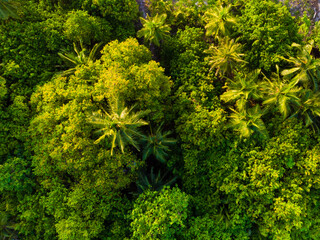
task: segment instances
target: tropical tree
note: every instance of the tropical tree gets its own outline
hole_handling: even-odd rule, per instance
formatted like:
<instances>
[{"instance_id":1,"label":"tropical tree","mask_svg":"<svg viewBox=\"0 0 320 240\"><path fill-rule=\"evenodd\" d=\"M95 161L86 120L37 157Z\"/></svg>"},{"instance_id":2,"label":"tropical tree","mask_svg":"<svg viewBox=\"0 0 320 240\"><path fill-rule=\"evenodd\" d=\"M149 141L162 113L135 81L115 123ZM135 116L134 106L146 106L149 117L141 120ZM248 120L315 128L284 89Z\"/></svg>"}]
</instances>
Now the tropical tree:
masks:
<instances>
[{"instance_id":1,"label":"tropical tree","mask_svg":"<svg viewBox=\"0 0 320 240\"><path fill-rule=\"evenodd\" d=\"M271 73L277 63L282 68L285 63L280 57L292 52L290 45L294 42L300 43L301 39L301 35L298 34L298 26L296 22L292 17L287 7L279 1L267 0L245 0L240 10L242 15L238 18L239 23L235 29L239 35L239 42L244 44L245 59L248 63L250 69L254 69L259 68L266 72Z\"/></svg>"},{"instance_id":2,"label":"tropical tree","mask_svg":"<svg viewBox=\"0 0 320 240\"><path fill-rule=\"evenodd\" d=\"M158 192L149 190L144 192L135 200L132 212L131 213L131 220L132 240L141 240L160 239L164 240L183 239L181 235L186 227L186 222L188 215L189 196L176 187L171 189L168 186Z\"/></svg>"},{"instance_id":3,"label":"tropical tree","mask_svg":"<svg viewBox=\"0 0 320 240\"><path fill-rule=\"evenodd\" d=\"M19 18L18 14L17 13L17 6L11 1L4 0L0 0L0 19L4 19L3 20L7 19L11 17L12 18Z\"/></svg>"},{"instance_id":4,"label":"tropical tree","mask_svg":"<svg viewBox=\"0 0 320 240\"><path fill-rule=\"evenodd\" d=\"M155 168L151 167L150 175L143 172L140 172L139 177L136 183L138 190L139 194L147 190L155 191L159 191L163 189L166 186L170 186L176 181L177 177L168 178L168 176L167 176L169 172L167 171L163 174L162 174L160 169L157 174L154 173L154 169Z\"/></svg>"},{"instance_id":5,"label":"tropical tree","mask_svg":"<svg viewBox=\"0 0 320 240\"><path fill-rule=\"evenodd\" d=\"M157 13L157 15L153 17L147 16L147 19L141 18L140 18L142 25L143 23L143 28L137 32L137 36L140 37L144 37L145 40L151 44L152 43L157 46L160 46L161 41L163 41L169 34L171 29L169 25L165 24L165 19L166 21L167 15L165 14L158 15Z\"/></svg>"},{"instance_id":6,"label":"tropical tree","mask_svg":"<svg viewBox=\"0 0 320 240\"><path fill-rule=\"evenodd\" d=\"M17 233L15 230L17 224L12 221L7 213L3 211L0 211L0 238L1 240L12 239L17 239Z\"/></svg>"},{"instance_id":7,"label":"tropical tree","mask_svg":"<svg viewBox=\"0 0 320 240\"><path fill-rule=\"evenodd\" d=\"M73 42L86 44L87 46L91 46L95 43L100 42L108 42L115 38L112 35L112 27L110 22L103 18L97 16L93 16L88 13L92 11L79 10L67 12L64 16L65 20L63 26L63 30L64 28L63 34L69 41ZM70 4L73 2L69 0Z\"/></svg>"},{"instance_id":8,"label":"tropical tree","mask_svg":"<svg viewBox=\"0 0 320 240\"><path fill-rule=\"evenodd\" d=\"M294 65L293 68L284 70L280 73L284 76L293 77L292 81L302 82L306 88L311 88L315 91L319 90L318 83L320 76L320 68L319 70L320 61L314 58L311 53L313 46L313 41L312 41L304 46L294 43L293 42L292 47L297 48L299 52L298 53L297 57L289 57L289 59L283 58Z\"/></svg>"},{"instance_id":9,"label":"tropical tree","mask_svg":"<svg viewBox=\"0 0 320 240\"><path fill-rule=\"evenodd\" d=\"M296 114L302 118L303 118L306 125L307 126L311 126L315 129L319 130L319 125L320 109L320 94L319 92L315 93L308 89L302 91L302 97L301 95L300 105L297 109Z\"/></svg>"},{"instance_id":10,"label":"tropical tree","mask_svg":"<svg viewBox=\"0 0 320 240\"><path fill-rule=\"evenodd\" d=\"M215 38L223 37L225 36L229 36L231 32L232 28L236 23L236 18L230 15L231 4L225 7L221 5L214 7L206 12L205 11L204 17L204 21L207 23L205 27L207 36L212 36Z\"/></svg>"},{"instance_id":11,"label":"tropical tree","mask_svg":"<svg viewBox=\"0 0 320 240\"><path fill-rule=\"evenodd\" d=\"M243 75L239 73L236 76L234 80L229 80L226 84L225 88L227 88L227 91L223 93L220 97L221 100L225 102L236 101L236 105L239 110L241 111L246 109L248 101L253 100L258 100L262 98L261 93L259 88L258 79L260 74L260 70L258 69L246 75L243 76Z\"/></svg>"},{"instance_id":12,"label":"tropical tree","mask_svg":"<svg viewBox=\"0 0 320 240\"><path fill-rule=\"evenodd\" d=\"M143 136L142 140L143 148L143 160L146 160L150 155L154 155L157 160L163 163L167 162L166 161L165 157L168 155L167 151L171 151L170 150L169 146L175 143L176 141L175 139L169 138L168 137L171 133L170 131L162 132L161 129L161 124L157 129L155 133L151 132L148 136Z\"/></svg>"},{"instance_id":13,"label":"tropical tree","mask_svg":"<svg viewBox=\"0 0 320 240\"><path fill-rule=\"evenodd\" d=\"M292 111L297 107L300 106L300 99L299 95L302 88L296 86L297 82L293 80L289 81L283 80L280 75L278 65L277 68L277 73L273 73L270 80L265 75L265 81L261 85L261 90L264 96L263 104L271 107L276 106L277 108L283 116L283 118L287 118Z\"/></svg>"},{"instance_id":14,"label":"tropical tree","mask_svg":"<svg viewBox=\"0 0 320 240\"><path fill-rule=\"evenodd\" d=\"M164 0L148 0L147 6L146 6L150 13L151 12L153 15L160 14L158 15L165 14L167 15L166 21L171 24L172 22L173 24L174 18L175 12L176 12L174 8L174 3L170 1ZM146 13L143 13L144 16L142 17L146 17Z\"/></svg>"},{"instance_id":15,"label":"tropical tree","mask_svg":"<svg viewBox=\"0 0 320 240\"><path fill-rule=\"evenodd\" d=\"M216 73L214 74L217 76L219 72L221 76L226 75L224 74L230 75L232 74L237 65L241 63L245 63L245 61L241 57L245 55L241 53L241 45L238 43L233 39L226 38L217 46L211 45L208 50L203 51L208 54L209 54L209 56L205 58L205 59L211 67L210 68L210 72L212 69L216 69Z\"/></svg>"},{"instance_id":16,"label":"tropical tree","mask_svg":"<svg viewBox=\"0 0 320 240\"><path fill-rule=\"evenodd\" d=\"M103 140L109 137L111 138L111 155L113 155L113 149L118 146L123 154L125 146L130 144L139 150L139 146L138 142L137 137L141 138L144 135L139 131L139 127L149 124L140 118L146 113L141 111L135 112L137 113L132 113L133 107L130 108L124 107L124 102L118 99L110 103L110 108L109 112L106 111L93 113L89 118L89 122L94 125L99 129L95 133L102 135L94 142L97 144Z\"/></svg>"},{"instance_id":17,"label":"tropical tree","mask_svg":"<svg viewBox=\"0 0 320 240\"><path fill-rule=\"evenodd\" d=\"M68 53L65 51L59 52L58 54L67 64L71 66L71 68L67 70L61 72L57 75L64 76L68 76L74 74L75 71L77 66L86 65L95 61L97 56L97 52L101 49L102 43L96 44L94 46L90 52L88 54L88 51L81 45L81 50L77 48L76 44L75 43L73 44L74 48L74 52L77 54L72 53Z\"/></svg>"},{"instance_id":18,"label":"tropical tree","mask_svg":"<svg viewBox=\"0 0 320 240\"><path fill-rule=\"evenodd\" d=\"M231 109L234 113L230 115L231 120L229 126L231 126L235 131L240 133L240 137L245 137L245 138L249 137L255 132L259 133L260 135L264 137L268 137L268 133L266 129L265 125L262 119L260 118L264 115L264 111L259 107L261 106L257 105L252 108L246 109L248 110L239 111L239 112L233 109Z\"/></svg>"}]
</instances>

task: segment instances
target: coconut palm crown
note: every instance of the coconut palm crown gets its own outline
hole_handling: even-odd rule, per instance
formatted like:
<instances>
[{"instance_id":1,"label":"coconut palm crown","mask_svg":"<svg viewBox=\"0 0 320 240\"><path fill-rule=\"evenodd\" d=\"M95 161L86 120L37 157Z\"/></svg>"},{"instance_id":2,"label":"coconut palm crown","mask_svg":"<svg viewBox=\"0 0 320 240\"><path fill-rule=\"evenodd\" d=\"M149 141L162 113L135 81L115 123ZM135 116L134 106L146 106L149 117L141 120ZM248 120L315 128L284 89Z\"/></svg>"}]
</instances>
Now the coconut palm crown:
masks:
<instances>
[{"instance_id":1,"label":"coconut palm crown","mask_svg":"<svg viewBox=\"0 0 320 240\"><path fill-rule=\"evenodd\" d=\"M221 4L218 6L216 6L205 13L204 17L204 21L207 23L205 27L207 36L212 36L215 38L230 36L230 35L232 28L236 23L236 18L232 17L230 13L231 5L229 5L225 7Z\"/></svg>"},{"instance_id":2,"label":"coconut palm crown","mask_svg":"<svg viewBox=\"0 0 320 240\"><path fill-rule=\"evenodd\" d=\"M157 13L157 15L153 17L147 16L147 19L141 18L140 18L142 25L143 23L143 28L137 32L137 36L140 37L144 37L145 41L149 42L150 44L152 43L157 46L160 46L161 41L163 41L169 34L171 29L169 25L165 24L165 19L166 21L167 15L165 14L158 15Z\"/></svg>"},{"instance_id":3,"label":"coconut palm crown","mask_svg":"<svg viewBox=\"0 0 320 240\"><path fill-rule=\"evenodd\" d=\"M276 66L277 70L277 73L273 73L270 79L265 76L265 81L261 83L261 88L264 98L263 104L270 107L271 110L275 106L279 111L282 115L284 119L288 117L292 112L295 108L300 106L300 99L299 95L301 91L301 87L297 87L297 82L293 80L289 81L283 80L280 75L278 66Z\"/></svg>"},{"instance_id":4,"label":"coconut palm crown","mask_svg":"<svg viewBox=\"0 0 320 240\"><path fill-rule=\"evenodd\" d=\"M293 77L292 80L298 82L302 82L306 88L311 88L315 91L319 90L318 84L320 76L320 61L312 56L311 53L313 46L313 41L312 41L304 46L294 43L291 46L299 50L297 57L289 57L289 59L284 59L294 65L291 69L285 69L280 73L284 76Z\"/></svg>"},{"instance_id":5,"label":"coconut palm crown","mask_svg":"<svg viewBox=\"0 0 320 240\"><path fill-rule=\"evenodd\" d=\"M231 102L236 101L236 105L239 110L241 111L246 109L249 101L260 100L262 96L259 88L258 81L261 71L260 69L256 69L256 70L248 74L243 76L243 75L238 73L234 79L235 80L229 80L226 84L225 89L226 87L227 91L223 93L220 97L221 100L225 102Z\"/></svg>"},{"instance_id":6,"label":"coconut palm crown","mask_svg":"<svg viewBox=\"0 0 320 240\"><path fill-rule=\"evenodd\" d=\"M209 49L204 51L204 52L208 54L209 56L204 59L208 62L208 63L210 67L210 72L212 69L216 69L216 73L214 74L217 76L219 72L221 76L227 75L231 75L234 71L237 65L241 64L242 63L247 63L241 58L245 55L241 53L241 45L238 43L233 39L226 38L217 46L211 45Z\"/></svg>"},{"instance_id":7,"label":"coconut palm crown","mask_svg":"<svg viewBox=\"0 0 320 240\"><path fill-rule=\"evenodd\" d=\"M109 141L111 140L111 155L113 155L113 151L115 147L119 147L122 153L124 153L124 149L127 145L131 145L139 151L140 150L138 142L140 137L141 139L143 135L139 129L141 126L148 125L148 123L140 118L146 113L142 112L143 111L133 112L134 107L129 108L125 107L123 102L118 99L110 104L110 108L108 112L106 111L93 113L90 117L89 122L98 128L95 133L99 134L101 136L93 143L98 144L104 140Z\"/></svg>"},{"instance_id":8,"label":"coconut palm crown","mask_svg":"<svg viewBox=\"0 0 320 240\"><path fill-rule=\"evenodd\" d=\"M161 124L157 129L155 133L151 132L148 136L144 136L142 139L142 143L144 147L143 154L143 160L146 160L150 155L154 155L157 160L163 163L166 161L165 158L168 154L166 153L171 149L168 147L176 142L176 140L168 137L171 133L170 131L162 132L161 128Z\"/></svg>"},{"instance_id":9,"label":"coconut palm crown","mask_svg":"<svg viewBox=\"0 0 320 240\"><path fill-rule=\"evenodd\" d=\"M101 49L102 43L96 44L94 46L89 53L87 53L87 49L83 47L81 42L81 50L77 48L76 44L74 42L73 44L75 53L69 53L64 50L63 50L57 54L66 62L66 63L72 67L67 70L63 71L58 74L60 76L68 76L74 74L77 66L86 65L95 61L99 50Z\"/></svg>"}]
</instances>

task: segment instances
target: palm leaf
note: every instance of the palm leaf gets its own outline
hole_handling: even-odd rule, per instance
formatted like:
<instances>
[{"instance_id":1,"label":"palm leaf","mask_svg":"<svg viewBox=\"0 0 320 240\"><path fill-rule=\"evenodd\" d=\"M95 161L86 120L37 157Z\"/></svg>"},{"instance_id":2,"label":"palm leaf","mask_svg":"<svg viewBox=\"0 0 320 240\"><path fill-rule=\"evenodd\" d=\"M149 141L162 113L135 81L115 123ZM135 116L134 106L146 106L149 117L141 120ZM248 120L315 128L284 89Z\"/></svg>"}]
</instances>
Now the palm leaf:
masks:
<instances>
[{"instance_id":1,"label":"palm leaf","mask_svg":"<svg viewBox=\"0 0 320 240\"><path fill-rule=\"evenodd\" d=\"M143 134L139 130L140 127L149 124L140 118L145 112L141 112L132 113L134 106L130 108L125 107L122 101L117 98L110 105L109 112L104 110L104 114L98 113L93 113L89 118L89 123L93 124L94 126L100 128L94 133L98 133L102 135L93 143L98 144L107 137L111 137L111 155L113 155L113 151L115 147L119 147L122 153L124 153L124 150L127 145L131 145L132 146L139 151L139 145L136 139L138 137L143 137Z\"/></svg>"},{"instance_id":2,"label":"palm leaf","mask_svg":"<svg viewBox=\"0 0 320 240\"><path fill-rule=\"evenodd\" d=\"M287 69L282 71L281 74L284 76L289 75L296 72L300 70L300 68L299 67L295 67L297 68Z\"/></svg>"},{"instance_id":3,"label":"palm leaf","mask_svg":"<svg viewBox=\"0 0 320 240\"><path fill-rule=\"evenodd\" d=\"M162 127L162 123L157 129L155 134L153 134L152 130L151 132L148 136L144 136L142 139L142 144L144 147L142 158L145 160L151 155L155 155L153 156L159 161L163 163L167 162L166 161L165 157L169 155L166 153L170 150L169 146L177 142L175 141L177 140L167 137L172 133L169 131L163 133L161 129Z\"/></svg>"},{"instance_id":4,"label":"palm leaf","mask_svg":"<svg viewBox=\"0 0 320 240\"><path fill-rule=\"evenodd\" d=\"M7 19L11 17L14 18L19 18L18 14L17 13L17 8L10 0L9 2L4 0L0 0L0 19L6 20Z\"/></svg>"}]
</instances>

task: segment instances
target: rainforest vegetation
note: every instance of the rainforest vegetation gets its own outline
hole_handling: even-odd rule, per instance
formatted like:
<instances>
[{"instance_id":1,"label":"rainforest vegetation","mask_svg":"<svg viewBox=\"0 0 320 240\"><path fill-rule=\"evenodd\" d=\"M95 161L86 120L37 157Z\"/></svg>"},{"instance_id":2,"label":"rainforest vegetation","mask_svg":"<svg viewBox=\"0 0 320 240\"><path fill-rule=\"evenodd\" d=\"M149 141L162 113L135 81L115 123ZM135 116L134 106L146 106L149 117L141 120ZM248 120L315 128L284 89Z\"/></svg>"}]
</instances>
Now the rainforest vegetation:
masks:
<instances>
[{"instance_id":1,"label":"rainforest vegetation","mask_svg":"<svg viewBox=\"0 0 320 240\"><path fill-rule=\"evenodd\" d=\"M211 240L320 240L320 51L320 24L312 19L314 13L312 7L304 13L293 11L291 1L263 0L145 0L0 0L0 240Z\"/></svg>"}]
</instances>

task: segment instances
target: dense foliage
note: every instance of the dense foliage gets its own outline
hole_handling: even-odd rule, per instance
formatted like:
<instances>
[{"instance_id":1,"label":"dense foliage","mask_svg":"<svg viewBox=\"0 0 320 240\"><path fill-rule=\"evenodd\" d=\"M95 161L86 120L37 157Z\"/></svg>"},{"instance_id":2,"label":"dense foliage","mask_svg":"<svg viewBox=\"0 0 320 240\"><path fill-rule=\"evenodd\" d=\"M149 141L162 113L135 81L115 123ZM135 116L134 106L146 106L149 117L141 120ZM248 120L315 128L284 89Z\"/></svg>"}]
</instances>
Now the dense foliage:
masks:
<instances>
[{"instance_id":1,"label":"dense foliage","mask_svg":"<svg viewBox=\"0 0 320 240\"><path fill-rule=\"evenodd\" d=\"M320 97L319 22L314 22L310 13L300 16L292 16L294 1L256 0L180 0L176 1L154 0L143 1L127 0L0 0L0 239L51 240L127 240L131 239L204 240L251 240L260 239L293 240L297 239L314 240L320 239Z\"/></svg>"}]
</instances>

